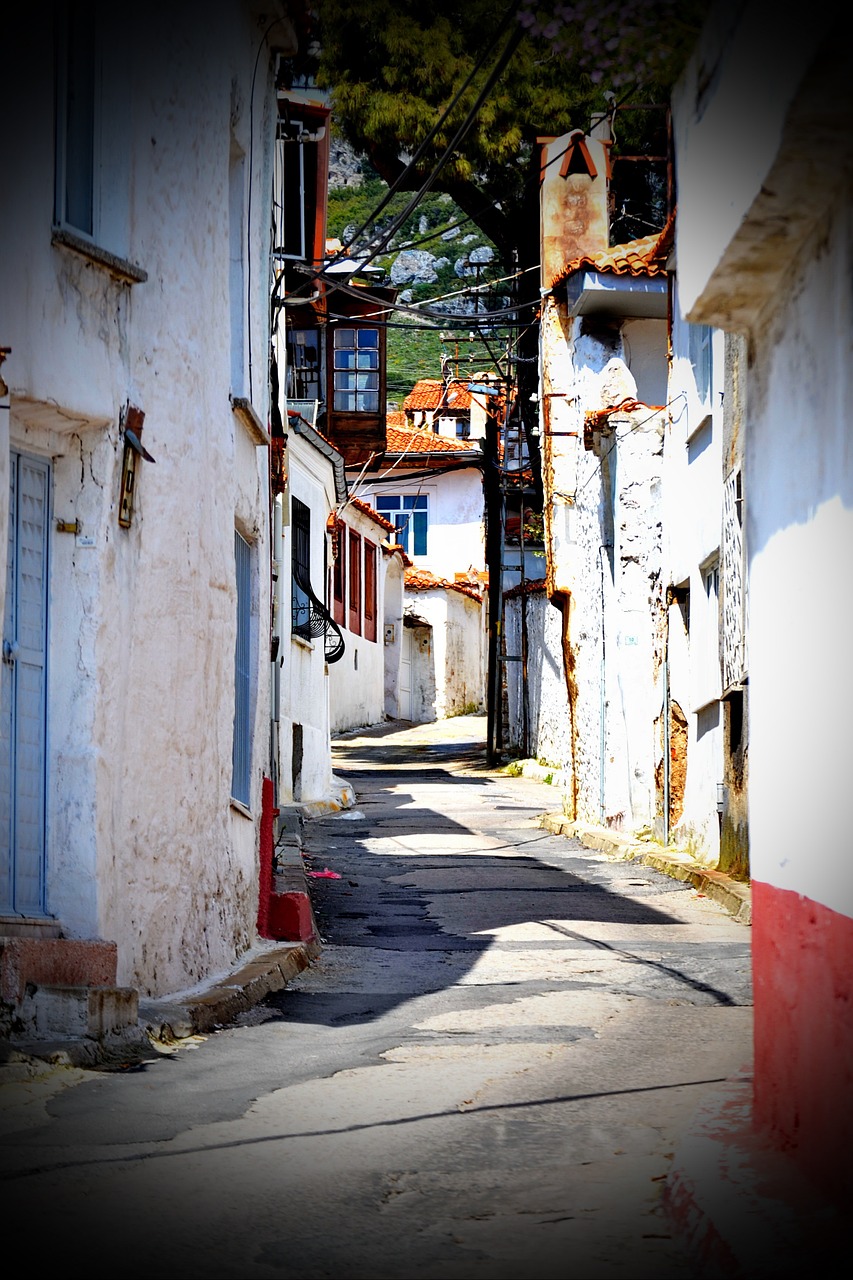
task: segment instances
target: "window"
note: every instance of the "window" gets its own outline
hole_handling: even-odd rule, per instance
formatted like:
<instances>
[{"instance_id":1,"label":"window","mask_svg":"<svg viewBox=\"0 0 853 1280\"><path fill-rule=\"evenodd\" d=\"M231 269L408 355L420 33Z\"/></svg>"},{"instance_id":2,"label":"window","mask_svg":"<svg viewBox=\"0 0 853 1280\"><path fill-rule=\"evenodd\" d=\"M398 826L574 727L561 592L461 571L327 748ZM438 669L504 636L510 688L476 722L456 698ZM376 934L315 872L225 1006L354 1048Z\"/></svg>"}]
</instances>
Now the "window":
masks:
<instances>
[{"instance_id":1,"label":"window","mask_svg":"<svg viewBox=\"0 0 853 1280\"><path fill-rule=\"evenodd\" d=\"M701 589L691 594L691 655L693 708L696 710L719 698L721 692L719 590L719 557L715 555L701 566L699 574Z\"/></svg>"},{"instance_id":2,"label":"window","mask_svg":"<svg viewBox=\"0 0 853 1280\"><path fill-rule=\"evenodd\" d=\"M333 372L334 410L379 413L379 333L378 329L358 328L336 329L334 333L334 363Z\"/></svg>"},{"instance_id":3,"label":"window","mask_svg":"<svg viewBox=\"0 0 853 1280\"><path fill-rule=\"evenodd\" d=\"M350 529L348 538L349 546L349 629L357 634L361 634L361 535Z\"/></svg>"},{"instance_id":4,"label":"window","mask_svg":"<svg viewBox=\"0 0 853 1280\"><path fill-rule=\"evenodd\" d=\"M406 552L415 556L423 556L427 555L428 501L427 495L382 495L377 497L374 504L377 511L394 524L397 532L397 540Z\"/></svg>"},{"instance_id":5,"label":"window","mask_svg":"<svg viewBox=\"0 0 853 1280\"><path fill-rule=\"evenodd\" d=\"M111 10L88 2L56 6L59 13L56 36L55 97L55 128L54 243L65 244L95 261L103 261L102 252L113 256L108 265L131 284L147 278L145 271L126 260L129 244L129 203L131 156L131 104L124 45Z\"/></svg>"},{"instance_id":6,"label":"window","mask_svg":"<svg viewBox=\"0 0 853 1280\"><path fill-rule=\"evenodd\" d=\"M347 536L347 525L339 524L336 531L336 553L333 570L333 616L335 621L341 624L345 622L346 561L348 545Z\"/></svg>"},{"instance_id":7,"label":"window","mask_svg":"<svg viewBox=\"0 0 853 1280\"><path fill-rule=\"evenodd\" d=\"M377 547L371 542L365 539L364 546L364 638L369 641L375 641L377 633L376 613L377 609L377 583L376 578L377 556Z\"/></svg>"},{"instance_id":8,"label":"window","mask_svg":"<svg viewBox=\"0 0 853 1280\"><path fill-rule=\"evenodd\" d=\"M298 329L288 328L286 342L287 364L287 376L286 389L288 400L320 400L320 373L321 369L320 346L320 333L318 329Z\"/></svg>"},{"instance_id":9,"label":"window","mask_svg":"<svg viewBox=\"0 0 853 1280\"><path fill-rule=\"evenodd\" d=\"M313 259L315 252L314 236L315 232L319 156L317 143L323 127L318 128L319 120L301 119L289 114L287 118L279 121L274 166L274 188L275 242L273 251L276 257L305 261Z\"/></svg>"},{"instance_id":10,"label":"window","mask_svg":"<svg viewBox=\"0 0 853 1280\"><path fill-rule=\"evenodd\" d=\"M311 639L310 558L311 548L310 507L294 496L291 501L292 555L292 633L306 639Z\"/></svg>"},{"instance_id":11,"label":"window","mask_svg":"<svg viewBox=\"0 0 853 1280\"><path fill-rule=\"evenodd\" d=\"M87 5L77 5L66 13L60 30L57 75L55 218L58 225L94 240L98 232L95 187L98 158L95 143L99 109L96 67L96 32L93 9Z\"/></svg>"},{"instance_id":12,"label":"window","mask_svg":"<svg viewBox=\"0 0 853 1280\"><path fill-rule=\"evenodd\" d=\"M252 550L250 544L235 530L235 558L237 605L237 617L235 651L235 706L233 727L231 795L233 799L246 806L250 803L251 755L251 630Z\"/></svg>"},{"instance_id":13,"label":"window","mask_svg":"<svg viewBox=\"0 0 853 1280\"><path fill-rule=\"evenodd\" d=\"M703 405L708 401L711 393L712 365L712 330L709 326L688 324L688 354L693 370L698 398Z\"/></svg>"}]
</instances>

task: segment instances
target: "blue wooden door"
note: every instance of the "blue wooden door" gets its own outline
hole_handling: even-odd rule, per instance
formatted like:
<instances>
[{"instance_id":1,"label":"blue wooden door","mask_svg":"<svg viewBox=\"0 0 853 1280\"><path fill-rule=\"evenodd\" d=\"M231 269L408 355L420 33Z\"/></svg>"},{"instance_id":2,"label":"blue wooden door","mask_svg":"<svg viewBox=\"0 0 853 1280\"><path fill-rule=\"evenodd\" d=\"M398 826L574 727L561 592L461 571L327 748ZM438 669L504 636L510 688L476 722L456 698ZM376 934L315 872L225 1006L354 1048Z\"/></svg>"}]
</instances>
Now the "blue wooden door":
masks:
<instances>
[{"instance_id":1,"label":"blue wooden door","mask_svg":"<svg viewBox=\"0 0 853 1280\"><path fill-rule=\"evenodd\" d=\"M47 571L50 466L46 461L11 452L10 459L10 500L7 574L0 698L0 913L37 917L46 915L45 882L46 710L47 599L48 578Z\"/></svg>"}]
</instances>

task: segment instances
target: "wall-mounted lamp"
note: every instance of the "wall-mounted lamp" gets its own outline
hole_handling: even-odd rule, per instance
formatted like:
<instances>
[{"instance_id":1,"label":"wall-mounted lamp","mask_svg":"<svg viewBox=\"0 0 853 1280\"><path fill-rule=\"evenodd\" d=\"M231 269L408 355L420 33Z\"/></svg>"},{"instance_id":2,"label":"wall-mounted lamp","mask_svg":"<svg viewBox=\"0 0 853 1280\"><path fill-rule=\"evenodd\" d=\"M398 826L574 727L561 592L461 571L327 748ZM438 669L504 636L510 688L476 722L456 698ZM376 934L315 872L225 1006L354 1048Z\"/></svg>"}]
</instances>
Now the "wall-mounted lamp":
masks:
<instances>
[{"instance_id":1,"label":"wall-mounted lamp","mask_svg":"<svg viewBox=\"0 0 853 1280\"><path fill-rule=\"evenodd\" d=\"M141 409L129 404L125 408L122 418L124 437L124 448L121 473L121 484L118 522L121 527L130 528L133 511L137 469L140 458L152 463L156 461L142 444L140 439L145 415Z\"/></svg>"}]
</instances>

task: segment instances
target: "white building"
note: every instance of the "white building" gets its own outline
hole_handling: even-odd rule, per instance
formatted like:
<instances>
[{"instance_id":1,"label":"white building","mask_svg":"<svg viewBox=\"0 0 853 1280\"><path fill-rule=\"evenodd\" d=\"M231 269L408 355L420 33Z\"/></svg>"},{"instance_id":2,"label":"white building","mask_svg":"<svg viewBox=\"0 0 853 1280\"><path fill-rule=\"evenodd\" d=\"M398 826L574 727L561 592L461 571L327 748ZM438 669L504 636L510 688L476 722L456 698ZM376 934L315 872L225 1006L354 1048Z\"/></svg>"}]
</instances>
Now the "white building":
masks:
<instances>
[{"instance_id":1,"label":"white building","mask_svg":"<svg viewBox=\"0 0 853 1280\"><path fill-rule=\"evenodd\" d=\"M681 315L695 325L712 325L741 337L749 360L745 374L743 487L749 596L746 636L749 683L749 822L755 992L755 1121L836 1201L846 1207L851 1187L849 1151L853 1134L853 1021L849 1016L853 965L853 878L850 873L848 736L853 710L853 667L850 662L849 551L853 537L853 494L851 250L853 79L849 26L832 10L815 11L791 39L779 28L775 7L756 1L739 9L714 4L700 43L673 97L679 213L676 246Z\"/></svg>"},{"instance_id":2,"label":"white building","mask_svg":"<svg viewBox=\"0 0 853 1280\"><path fill-rule=\"evenodd\" d=\"M86 955L113 954L111 975L98 968L97 981L155 995L186 988L232 965L256 940L262 779L269 771L269 472L268 467L269 225L276 55L296 51L294 31L281 10L259 22L254 5L181 5L168 11L168 33L155 18L100 5L77 9L17 10L7 24L8 65L3 77L6 189L0 212L0 341L6 354L0 519L6 556L2 737L2 923L36 982L89 982ZM72 977L61 956L74 956Z\"/></svg>"},{"instance_id":3,"label":"white building","mask_svg":"<svg viewBox=\"0 0 853 1280\"><path fill-rule=\"evenodd\" d=\"M364 499L392 525L395 539L411 566L405 574L405 594L399 656L399 678L395 693L390 690L385 712L395 718L426 721L483 708L486 672L485 537L480 441L389 424L386 451L378 465L364 474L359 487Z\"/></svg>"},{"instance_id":4,"label":"white building","mask_svg":"<svg viewBox=\"0 0 853 1280\"><path fill-rule=\"evenodd\" d=\"M379 723L388 715L396 718L403 620L403 577L408 558L394 542L394 525L357 497L350 497L334 514L335 555L332 571L333 617L342 629L345 645L344 655L330 670L331 733Z\"/></svg>"},{"instance_id":5,"label":"white building","mask_svg":"<svg viewBox=\"0 0 853 1280\"><path fill-rule=\"evenodd\" d=\"M530 753L550 762L565 778L565 808L571 818L629 832L652 831L657 818L659 773L663 748L661 718L661 469L665 427L667 316L666 256L656 235L620 246L609 246L607 148L601 140L575 132L544 144L542 202L541 440L545 502L545 589L510 594L507 619L525 660L507 671L510 733L530 730ZM531 676L552 686L562 681L563 689L548 698L540 687L531 698ZM521 627L526 612L527 642L521 642ZM559 625L546 612L557 609Z\"/></svg>"}]
</instances>

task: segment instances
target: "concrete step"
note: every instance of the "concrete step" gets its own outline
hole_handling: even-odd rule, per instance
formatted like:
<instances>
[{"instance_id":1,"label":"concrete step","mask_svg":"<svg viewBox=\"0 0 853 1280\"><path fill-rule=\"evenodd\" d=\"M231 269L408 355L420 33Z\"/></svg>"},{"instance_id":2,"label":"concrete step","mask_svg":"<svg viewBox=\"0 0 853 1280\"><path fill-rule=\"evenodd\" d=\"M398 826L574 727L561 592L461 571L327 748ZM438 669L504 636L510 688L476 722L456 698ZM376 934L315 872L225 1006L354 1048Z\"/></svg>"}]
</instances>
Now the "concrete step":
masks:
<instances>
[{"instance_id":1,"label":"concrete step","mask_svg":"<svg viewBox=\"0 0 853 1280\"><path fill-rule=\"evenodd\" d=\"M62 933L61 926L57 921L19 916L0 916L0 940L11 937L21 937L35 939L49 938L53 939L60 938Z\"/></svg>"},{"instance_id":2,"label":"concrete step","mask_svg":"<svg viewBox=\"0 0 853 1280\"><path fill-rule=\"evenodd\" d=\"M25 1041L48 1041L84 1038L102 1041L137 1027L139 1018L137 991L130 988L29 984L19 1008L16 1038Z\"/></svg>"}]
</instances>

